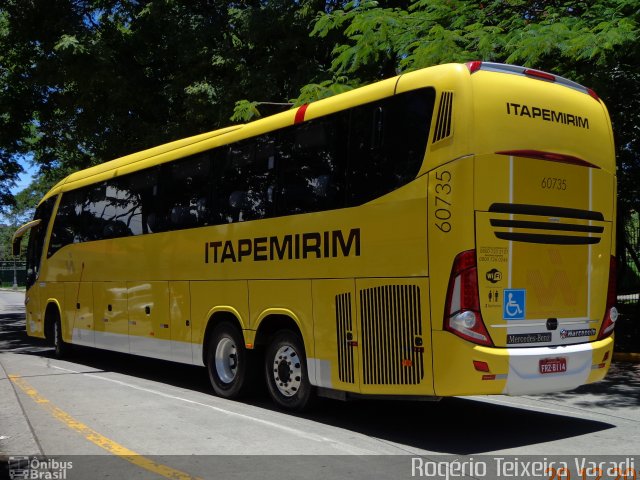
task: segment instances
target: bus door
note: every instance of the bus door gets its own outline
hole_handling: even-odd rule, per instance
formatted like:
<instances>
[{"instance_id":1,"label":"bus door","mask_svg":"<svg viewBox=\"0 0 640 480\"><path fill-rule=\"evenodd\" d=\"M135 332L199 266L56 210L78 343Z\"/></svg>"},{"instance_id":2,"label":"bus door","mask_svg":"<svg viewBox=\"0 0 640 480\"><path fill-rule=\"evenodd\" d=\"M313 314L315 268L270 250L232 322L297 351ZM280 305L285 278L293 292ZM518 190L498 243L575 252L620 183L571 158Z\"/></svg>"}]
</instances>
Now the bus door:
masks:
<instances>
[{"instance_id":1,"label":"bus door","mask_svg":"<svg viewBox=\"0 0 640 480\"><path fill-rule=\"evenodd\" d=\"M23 235L30 231L26 254L27 266L27 272L26 285L27 291L25 299L26 317L26 324L29 335L44 336L44 313L41 309L41 304L38 280L43 262L43 254L48 226L57 197L53 196L41 203L36 209L34 220L19 228L13 236L13 252L16 256L20 254L20 243Z\"/></svg>"},{"instance_id":2,"label":"bus door","mask_svg":"<svg viewBox=\"0 0 640 480\"><path fill-rule=\"evenodd\" d=\"M46 226L40 223L31 228L27 250L27 272L26 281L27 293L25 299L25 309L27 330L30 335L45 336L43 319L45 314L41 311L40 304L40 289L38 280L42 254L42 250Z\"/></svg>"}]
</instances>

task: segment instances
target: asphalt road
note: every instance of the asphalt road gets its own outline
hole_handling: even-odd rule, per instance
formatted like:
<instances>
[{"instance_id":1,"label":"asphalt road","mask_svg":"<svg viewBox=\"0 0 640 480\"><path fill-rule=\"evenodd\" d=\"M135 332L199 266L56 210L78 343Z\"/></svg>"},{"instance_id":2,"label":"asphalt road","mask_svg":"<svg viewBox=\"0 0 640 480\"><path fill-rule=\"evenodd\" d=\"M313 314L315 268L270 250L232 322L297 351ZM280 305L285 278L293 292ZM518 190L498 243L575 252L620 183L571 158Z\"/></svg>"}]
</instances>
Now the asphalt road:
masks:
<instances>
[{"instance_id":1,"label":"asphalt road","mask_svg":"<svg viewBox=\"0 0 640 480\"><path fill-rule=\"evenodd\" d=\"M211 394L205 369L92 349L77 349L70 359L55 360L49 347L25 335L23 293L0 291L0 461L19 456L38 456L41 462L53 459L72 461L74 467L65 472L68 478L246 478L250 475L260 478L409 478L413 472L412 459L464 459L478 462L507 456L528 456L609 459L609 455L633 456L640 453L640 364L614 363L607 380L566 393L539 396L450 398L435 402L360 401L347 403L321 399L312 412L297 416L275 409L264 391L240 402L221 399ZM60 464L46 464L50 472L60 471ZM464 478L484 477L477 472ZM640 470L640 454L635 467Z\"/></svg>"}]
</instances>

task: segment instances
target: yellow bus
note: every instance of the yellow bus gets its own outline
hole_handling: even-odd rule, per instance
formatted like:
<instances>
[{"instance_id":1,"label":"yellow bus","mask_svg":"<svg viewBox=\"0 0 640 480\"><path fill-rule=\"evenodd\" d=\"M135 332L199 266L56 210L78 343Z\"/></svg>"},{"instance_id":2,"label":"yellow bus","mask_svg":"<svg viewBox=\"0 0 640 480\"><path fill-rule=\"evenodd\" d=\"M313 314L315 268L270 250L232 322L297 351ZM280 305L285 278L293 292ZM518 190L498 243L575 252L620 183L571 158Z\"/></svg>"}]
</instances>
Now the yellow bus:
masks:
<instances>
[{"instance_id":1,"label":"yellow bus","mask_svg":"<svg viewBox=\"0 0 640 480\"><path fill-rule=\"evenodd\" d=\"M15 242L29 229L26 322L28 334L49 339L60 356L71 343L207 367L215 394L235 399L262 376L275 403L285 409L302 410L314 395L345 399L357 396L416 399L479 394L526 394L565 390L602 379L611 364L615 320L615 261L616 174L612 131L606 107L593 91L564 78L528 68L484 62L427 67L252 122L176 141L74 173L51 189L38 205L34 220L16 231Z\"/></svg>"}]
</instances>

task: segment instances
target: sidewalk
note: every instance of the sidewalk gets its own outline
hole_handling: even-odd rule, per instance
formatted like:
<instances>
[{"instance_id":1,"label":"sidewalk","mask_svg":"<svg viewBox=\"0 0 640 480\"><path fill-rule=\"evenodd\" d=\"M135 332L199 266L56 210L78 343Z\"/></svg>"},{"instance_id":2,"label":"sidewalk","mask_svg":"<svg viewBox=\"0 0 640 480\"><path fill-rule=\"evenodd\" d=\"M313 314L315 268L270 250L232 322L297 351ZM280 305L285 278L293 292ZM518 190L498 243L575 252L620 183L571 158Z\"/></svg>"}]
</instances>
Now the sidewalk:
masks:
<instances>
[{"instance_id":1,"label":"sidewalk","mask_svg":"<svg viewBox=\"0 0 640 480\"><path fill-rule=\"evenodd\" d=\"M23 292L16 292L11 289L2 289L3 293L0 299L0 321L3 333L0 340L0 460L3 456L41 454L40 448L34 436L30 425L26 419L19 399L12 383L3 365L3 358L10 346L18 342L26 340L26 333L24 329L24 314L22 306L24 301Z\"/></svg>"},{"instance_id":2,"label":"sidewalk","mask_svg":"<svg viewBox=\"0 0 640 480\"><path fill-rule=\"evenodd\" d=\"M618 309L620 314L615 327L615 342L613 359L617 361L626 362L632 362L636 363L640 362L640 308L637 303L637 299L638 293L633 295L618 296Z\"/></svg>"}]
</instances>

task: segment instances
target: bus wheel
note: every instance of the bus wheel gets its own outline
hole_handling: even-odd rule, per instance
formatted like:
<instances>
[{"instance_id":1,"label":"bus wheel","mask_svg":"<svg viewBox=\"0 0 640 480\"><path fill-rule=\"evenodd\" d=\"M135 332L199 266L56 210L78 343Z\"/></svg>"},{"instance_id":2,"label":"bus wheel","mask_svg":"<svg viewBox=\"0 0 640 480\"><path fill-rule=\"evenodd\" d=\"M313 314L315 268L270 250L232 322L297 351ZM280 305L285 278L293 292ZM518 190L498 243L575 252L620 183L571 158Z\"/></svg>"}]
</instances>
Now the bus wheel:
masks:
<instances>
[{"instance_id":1,"label":"bus wheel","mask_svg":"<svg viewBox=\"0 0 640 480\"><path fill-rule=\"evenodd\" d=\"M240 395L246 382L247 362L247 356L242 336L236 327L227 322L222 322L214 328L209 345L207 363L208 372L213 389L217 395L226 398L235 398Z\"/></svg>"},{"instance_id":2,"label":"bus wheel","mask_svg":"<svg viewBox=\"0 0 640 480\"><path fill-rule=\"evenodd\" d=\"M69 345L63 340L62 333L61 322L59 316L53 320L53 333L52 337L55 357L58 358L64 358L69 350Z\"/></svg>"},{"instance_id":3,"label":"bus wheel","mask_svg":"<svg viewBox=\"0 0 640 480\"><path fill-rule=\"evenodd\" d=\"M275 335L267 348L265 362L265 368L266 380L269 392L272 398L279 407L289 410L300 411L304 410L309 406L312 395L312 387L309 381L306 365L306 357L303 342L299 335L289 330L282 330Z\"/></svg>"}]
</instances>

